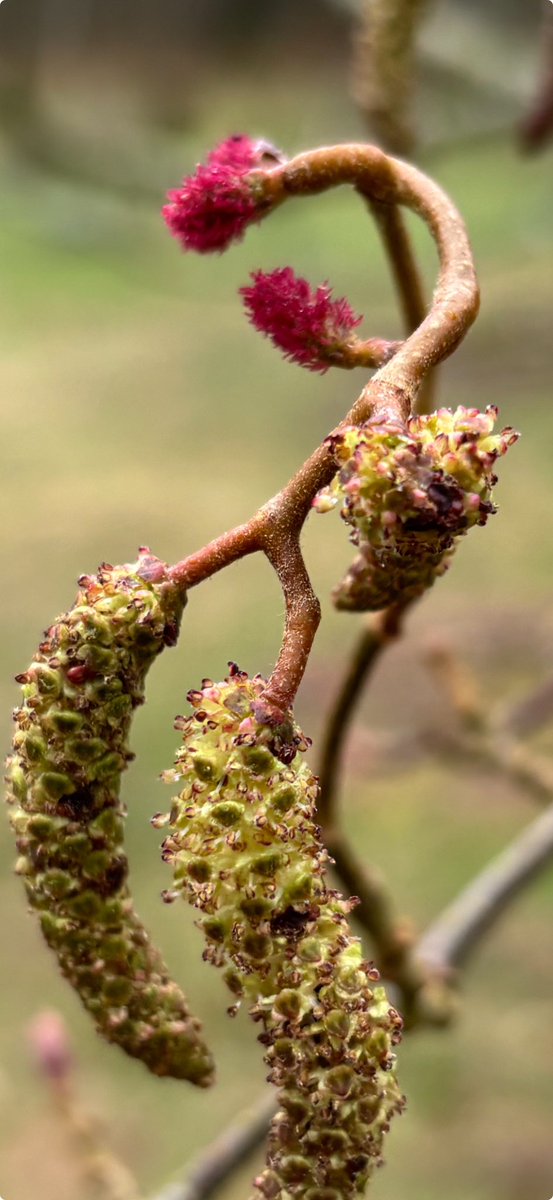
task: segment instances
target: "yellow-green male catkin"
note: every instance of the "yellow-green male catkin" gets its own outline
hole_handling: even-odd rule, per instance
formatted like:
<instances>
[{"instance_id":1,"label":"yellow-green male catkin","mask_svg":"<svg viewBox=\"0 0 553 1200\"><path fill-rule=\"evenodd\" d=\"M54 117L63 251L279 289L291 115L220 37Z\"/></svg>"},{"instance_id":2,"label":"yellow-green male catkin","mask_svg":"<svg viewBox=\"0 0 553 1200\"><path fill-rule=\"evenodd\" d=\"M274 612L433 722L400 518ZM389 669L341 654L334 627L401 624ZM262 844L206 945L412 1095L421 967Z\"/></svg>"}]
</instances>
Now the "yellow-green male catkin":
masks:
<instances>
[{"instance_id":1,"label":"yellow-green male catkin","mask_svg":"<svg viewBox=\"0 0 553 1200\"><path fill-rule=\"evenodd\" d=\"M360 552L332 596L336 607L353 611L375 611L396 603L404 604L415 599L448 569L456 540L475 525L483 525L496 510L492 500L495 463L519 437L510 427L497 434L492 433L498 410L491 405L483 413L474 408L441 409L429 415L412 416L405 425L391 423L348 428L330 438L338 470L333 483L318 496L314 506L323 512L339 503L343 519L352 528L351 539Z\"/></svg>"},{"instance_id":2,"label":"yellow-green male catkin","mask_svg":"<svg viewBox=\"0 0 553 1200\"><path fill-rule=\"evenodd\" d=\"M23 877L31 907L38 912L43 935L57 956L62 972L79 994L100 1032L157 1074L185 1078L203 1087L212 1080L212 1060L181 990L172 979L134 911L127 884L128 865L123 843L124 810L119 797L121 775L131 757L127 741L133 709L143 701L146 671L163 647L175 643L184 601L167 577L165 565L143 548L136 564L116 567L104 564L95 576L82 576L75 604L49 628L29 669L17 678L23 686L23 703L15 712L16 731L8 767L8 804L19 851L18 873Z\"/></svg>"},{"instance_id":3,"label":"yellow-green male catkin","mask_svg":"<svg viewBox=\"0 0 553 1200\"><path fill-rule=\"evenodd\" d=\"M374 966L363 959L359 940L351 935L346 917L352 905L327 887L324 876L327 859L315 821L317 781L300 755L309 744L292 720L275 729L261 723L256 715L265 680L249 677L232 665L229 677L219 685L204 679L202 689L188 694L195 713L176 722L184 738L174 769L165 775L181 787L168 817L156 816L153 823L170 827L162 855L174 868L174 887L167 900L182 894L203 913L200 923L208 943L203 957L220 967L236 1001L244 997L259 1028L270 1080L278 1088L280 1109L272 1123L266 1168L256 1181L257 1194L269 1200L299 1196L308 1200L345 1200L361 1195L373 1168L381 1161L382 1143L392 1115L404 1106L395 1078L393 1046L400 1038L401 1020L387 999Z\"/></svg>"}]
</instances>

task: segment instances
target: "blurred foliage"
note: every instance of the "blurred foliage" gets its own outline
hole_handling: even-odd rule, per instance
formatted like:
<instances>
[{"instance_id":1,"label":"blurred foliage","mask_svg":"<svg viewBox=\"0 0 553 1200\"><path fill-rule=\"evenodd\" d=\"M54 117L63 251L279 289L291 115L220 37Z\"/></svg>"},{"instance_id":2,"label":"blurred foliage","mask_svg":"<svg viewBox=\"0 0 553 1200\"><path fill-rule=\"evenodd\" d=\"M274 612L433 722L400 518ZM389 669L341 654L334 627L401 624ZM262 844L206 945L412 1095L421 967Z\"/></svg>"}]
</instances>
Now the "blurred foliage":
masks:
<instances>
[{"instance_id":1,"label":"blurred foliage","mask_svg":"<svg viewBox=\"0 0 553 1200\"><path fill-rule=\"evenodd\" d=\"M52 157L24 120L15 139L4 114L0 243L3 283L0 307L3 348L4 638L1 679L4 745L10 738L9 710L17 695L11 677L26 666L44 626L71 601L76 577L102 560L126 561L143 541L171 561L242 518L276 489L336 422L362 382L344 371L316 379L285 363L247 326L235 291L252 268L291 264L315 282L327 278L366 315L366 331L396 337L400 326L378 241L361 206L345 190L284 209L222 259L183 259L157 217L162 194L213 140L236 128L262 133L291 150L310 143L363 136L360 122L347 103L345 39L318 61L292 54L282 70L279 45L238 74L205 58L183 77L183 118L162 131L108 60L87 65L53 58L41 81L41 115L65 130L66 153ZM499 403L502 420L520 427L524 439L501 468L500 514L461 547L453 568L411 619L406 640L381 663L351 742L343 806L357 846L389 876L401 908L422 923L532 815L529 804L487 776L459 775L429 763L406 778L368 778L366 730L399 722L424 726L440 719L442 706L420 666L420 645L438 630L473 664L493 699L519 694L542 677L553 652L551 501L550 315L552 302L549 164L519 161L507 137L435 149L425 163L452 194L471 230L483 291L482 317L462 348L441 372L441 398L447 405ZM43 946L12 872L13 848L7 825L2 829L0 1046L1 1192L7 1200L35 1200L39 1165L41 1200L81 1200L74 1162L27 1061L23 1029L38 1007L57 1006L65 1013L78 1046L84 1093L106 1120L113 1142L149 1189L172 1174L264 1085L254 1032L244 1015L229 1023L223 983L201 960L201 940L185 907L163 908L157 895L168 882L147 818L168 801L155 777L171 761L176 738L170 725L187 692L204 674L220 675L231 656L250 671L271 669L280 638L283 600L265 563L252 559L236 565L191 596L179 646L155 666L133 739L139 757L126 777L130 852L138 905L204 1019L219 1065L219 1086L206 1095L154 1078L98 1041ZM411 1103L388 1142L388 1166L372 1187L375 1199L542 1200L551 1193L551 912L552 876L534 886L484 947L465 981L461 1019L452 1033L417 1033L401 1050L401 1078ZM331 611L327 596L351 554L341 522L331 516L312 518L304 542L325 615L297 713L315 740L355 631L355 620ZM434 254L418 226L415 232L430 283L435 269ZM227 1191L228 1200L244 1195L253 1165ZM177 52L168 59L167 76L174 88ZM26 0L6 0L3 16Z\"/></svg>"}]
</instances>

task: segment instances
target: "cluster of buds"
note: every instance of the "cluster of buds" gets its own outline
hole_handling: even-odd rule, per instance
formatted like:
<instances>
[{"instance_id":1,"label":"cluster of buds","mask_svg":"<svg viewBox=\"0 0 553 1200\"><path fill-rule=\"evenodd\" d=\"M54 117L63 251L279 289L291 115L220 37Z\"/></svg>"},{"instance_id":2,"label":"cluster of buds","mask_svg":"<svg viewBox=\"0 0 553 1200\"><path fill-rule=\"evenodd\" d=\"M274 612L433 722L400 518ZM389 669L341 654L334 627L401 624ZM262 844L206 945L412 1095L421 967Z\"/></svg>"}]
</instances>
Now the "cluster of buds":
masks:
<instances>
[{"instance_id":1,"label":"cluster of buds","mask_svg":"<svg viewBox=\"0 0 553 1200\"><path fill-rule=\"evenodd\" d=\"M270 1080L279 1090L280 1109L271 1126L267 1166L256 1181L257 1193L269 1200L300 1196L310 1200L340 1200L360 1195L374 1166L381 1161L382 1142L391 1117L404 1104L395 1079L393 1046L400 1038L401 1018L389 1005L374 965L363 960L359 941L349 931L347 915L352 905L326 886L324 872L327 859L314 818L318 783L300 754L309 744L291 718L276 728L258 719L264 679L250 678L232 665L229 677L219 685L204 679L202 689L188 694L194 715L176 721L184 740L166 780L181 787L169 815L157 815L154 825L170 827L162 855L174 868L174 888L165 895L169 901L182 894L203 913L200 922L208 943L203 957L222 968L236 1005L243 997L261 1028L260 1041L265 1048Z\"/></svg>"},{"instance_id":2,"label":"cluster of buds","mask_svg":"<svg viewBox=\"0 0 553 1200\"><path fill-rule=\"evenodd\" d=\"M323 512L339 503L343 519L352 527L351 539L360 552L332 596L337 607L353 611L379 610L393 603L406 603L421 595L449 565L455 541L475 525L483 525L496 510L492 500L495 463L519 437L510 427L495 435L493 431L498 409L490 405L484 412L462 406L453 412L443 407L430 415L412 416L405 425L390 423L345 429L330 439L338 471L331 485L316 497L315 507Z\"/></svg>"},{"instance_id":3,"label":"cluster of buds","mask_svg":"<svg viewBox=\"0 0 553 1200\"><path fill-rule=\"evenodd\" d=\"M119 567L103 565L96 576L83 576L74 606L49 628L29 669L17 678L23 686L23 703L15 712L16 731L8 767L10 817L20 855L16 870L23 877L31 907L38 912L44 937L57 956L62 971L78 993L101 1033L158 1074L188 1079L200 1085L209 1084L213 1066L182 992L173 981L134 911L127 885L128 866L123 844L124 809L119 797L121 775L132 756L127 745L133 709L143 701L146 671L162 648L176 641L183 603L176 589L167 578L165 565L143 548L136 564Z\"/></svg>"}]
</instances>

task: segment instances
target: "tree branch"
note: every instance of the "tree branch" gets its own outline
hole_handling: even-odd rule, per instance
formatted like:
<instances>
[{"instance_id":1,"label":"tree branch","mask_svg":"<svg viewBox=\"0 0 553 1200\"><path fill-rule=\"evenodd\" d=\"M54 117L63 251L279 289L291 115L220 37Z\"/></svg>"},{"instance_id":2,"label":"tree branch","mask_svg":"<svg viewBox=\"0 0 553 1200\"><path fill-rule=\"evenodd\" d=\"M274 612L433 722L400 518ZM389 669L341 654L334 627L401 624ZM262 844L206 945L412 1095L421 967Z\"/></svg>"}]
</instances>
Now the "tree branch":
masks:
<instances>
[{"instance_id":1,"label":"tree branch","mask_svg":"<svg viewBox=\"0 0 553 1200\"><path fill-rule=\"evenodd\" d=\"M387 150L402 155L411 154L415 140L412 120L415 66L415 49L416 35L427 4L427 0L364 0L359 28L356 36L353 75L353 94L370 131Z\"/></svg>"},{"instance_id":2,"label":"tree branch","mask_svg":"<svg viewBox=\"0 0 553 1200\"><path fill-rule=\"evenodd\" d=\"M414 934L409 925L396 914L393 902L380 872L359 861L338 821L338 785L347 731L368 679L381 653L389 643L400 635L405 610L396 605L380 614L366 625L356 646L350 664L329 715L322 744L318 812L324 842L334 862L335 871L347 893L359 899L356 916L371 938L379 968L387 979L395 983L401 993L401 1010L408 1026L415 1018L415 1007L425 978L413 955ZM425 1020L442 1023L445 1017L441 1007L435 1004L427 1006ZM420 1003L417 1019L421 1019Z\"/></svg>"},{"instance_id":3,"label":"tree branch","mask_svg":"<svg viewBox=\"0 0 553 1200\"><path fill-rule=\"evenodd\" d=\"M403 217L397 205L384 204L368 197L367 201L380 233L396 288L405 327L408 336L424 321L426 306L420 275ZM430 413L435 405L436 369L429 371L422 382L417 399L416 408L419 413Z\"/></svg>"},{"instance_id":4,"label":"tree branch","mask_svg":"<svg viewBox=\"0 0 553 1200\"><path fill-rule=\"evenodd\" d=\"M553 805L551 805L506 849L475 878L431 925L417 945L416 955L426 967L434 971L445 971L462 966L484 936L509 905L538 873L553 860Z\"/></svg>"},{"instance_id":5,"label":"tree branch","mask_svg":"<svg viewBox=\"0 0 553 1200\"><path fill-rule=\"evenodd\" d=\"M191 1165L184 1179L169 1185L156 1195L152 1200L208 1200L234 1171L244 1164L259 1146L267 1135L270 1122L276 1111L276 1098L272 1095L260 1098L258 1102L241 1115L237 1121L230 1124L197 1158Z\"/></svg>"}]
</instances>

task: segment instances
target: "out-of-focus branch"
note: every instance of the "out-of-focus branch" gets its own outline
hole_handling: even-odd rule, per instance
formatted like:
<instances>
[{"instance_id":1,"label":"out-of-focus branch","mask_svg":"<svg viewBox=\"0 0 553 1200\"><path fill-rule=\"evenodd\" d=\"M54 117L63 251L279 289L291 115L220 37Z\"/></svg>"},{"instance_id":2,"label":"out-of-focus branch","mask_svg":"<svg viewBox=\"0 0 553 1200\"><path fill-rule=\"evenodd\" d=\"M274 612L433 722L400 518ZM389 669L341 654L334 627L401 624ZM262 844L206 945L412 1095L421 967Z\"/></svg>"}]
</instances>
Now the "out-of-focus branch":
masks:
<instances>
[{"instance_id":1,"label":"out-of-focus branch","mask_svg":"<svg viewBox=\"0 0 553 1200\"><path fill-rule=\"evenodd\" d=\"M538 873L553 860L553 805L551 805L505 850L474 879L432 924L418 943L417 954L423 964L434 971L448 970L462 966L470 954L509 905Z\"/></svg>"},{"instance_id":2,"label":"out-of-focus branch","mask_svg":"<svg viewBox=\"0 0 553 1200\"><path fill-rule=\"evenodd\" d=\"M419 327L424 319L426 307L422 283L403 215L400 210L399 206L381 203L373 198L367 197L367 201L379 230L395 285L402 314L405 329L408 335ZM423 413L431 412L435 404L436 367L425 376L416 399L416 411Z\"/></svg>"},{"instance_id":3,"label":"out-of-focus branch","mask_svg":"<svg viewBox=\"0 0 553 1200\"><path fill-rule=\"evenodd\" d=\"M531 735L553 719L553 677L549 677L534 690L520 700L510 705L500 716L498 722L498 727L507 734L514 737L522 737Z\"/></svg>"},{"instance_id":4,"label":"out-of-focus branch","mask_svg":"<svg viewBox=\"0 0 553 1200\"><path fill-rule=\"evenodd\" d=\"M208 1200L224 1181L244 1164L263 1141L268 1131L270 1121L276 1111L276 1098L272 1094L259 1099L258 1103L247 1110L234 1122L229 1125L197 1158L190 1166L184 1178L180 1181L170 1184L156 1195L152 1200Z\"/></svg>"},{"instance_id":5,"label":"out-of-focus branch","mask_svg":"<svg viewBox=\"0 0 553 1200\"><path fill-rule=\"evenodd\" d=\"M550 3L544 3L544 12L542 38L542 62L538 87L532 106L521 123L519 130L519 138L522 149L528 152L540 151L553 137L553 8Z\"/></svg>"},{"instance_id":6,"label":"out-of-focus branch","mask_svg":"<svg viewBox=\"0 0 553 1200\"><path fill-rule=\"evenodd\" d=\"M103 1127L81 1103L78 1097L74 1074L75 1063L64 1022L56 1011L45 1011L38 1014L29 1027L28 1036L36 1066L47 1084L53 1106L61 1118L73 1147L80 1169L83 1187L94 1200L142 1200L135 1181L127 1167L119 1160L108 1146Z\"/></svg>"},{"instance_id":7,"label":"out-of-focus branch","mask_svg":"<svg viewBox=\"0 0 553 1200\"><path fill-rule=\"evenodd\" d=\"M340 824L338 818L338 786L345 742L350 723L367 681L383 649L400 634L405 609L396 606L379 614L366 625L356 645L348 670L332 707L323 739L318 812L324 842L332 858L341 884L349 894L358 897L357 918L371 938L379 968L388 980L394 982L401 994L401 1011L408 1025L416 1020L442 1024L449 1016L449 1003L445 996L446 1007L437 1003L437 995L425 1004L423 994L424 976L413 955L414 933L409 923L396 915L392 898L380 873L359 860Z\"/></svg>"},{"instance_id":8,"label":"out-of-focus branch","mask_svg":"<svg viewBox=\"0 0 553 1200\"><path fill-rule=\"evenodd\" d=\"M487 711L475 678L466 665L445 646L433 646L427 656L427 661L446 698L458 717L461 727L458 733L445 733L437 728L421 738L422 744L430 751L447 760L454 760L469 769L482 768L495 771L540 803L551 803L553 796L553 766L550 761L527 749L511 731L521 726L530 729L532 725L545 717L552 699L553 687L549 681L498 723Z\"/></svg>"},{"instance_id":9,"label":"out-of-focus branch","mask_svg":"<svg viewBox=\"0 0 553 1200\"><path fill-rule=\"evenodd\" d=\"M415 48L417 32L429 0L364 0L360 25L356 34L353 75L353 95L365 118L369 130L386 150L401 155L409 155L413 149L415 137L412 121L415 65Z\"/></svg>"},{"instance_id":10,"label":"out-of-focus branch","mask_svg":"<svg viewBox=\"0 0 553 1200\"><path fill-rule=\"evenodd\" d=\"M336 795L347 731L361 697L362 691L384 648L400 634L403 612L395 607L368 619L354 647L353 654L340 688L333 702L324 733L321 751L320 775L320 790L318 804L319 818L327 836L334 831Z\"/></svg>"}]
</instances>

